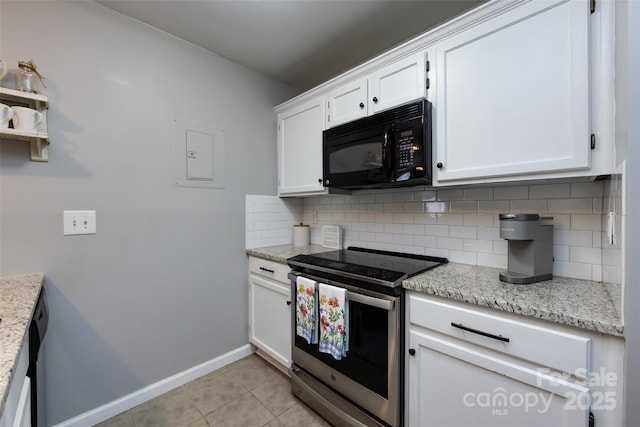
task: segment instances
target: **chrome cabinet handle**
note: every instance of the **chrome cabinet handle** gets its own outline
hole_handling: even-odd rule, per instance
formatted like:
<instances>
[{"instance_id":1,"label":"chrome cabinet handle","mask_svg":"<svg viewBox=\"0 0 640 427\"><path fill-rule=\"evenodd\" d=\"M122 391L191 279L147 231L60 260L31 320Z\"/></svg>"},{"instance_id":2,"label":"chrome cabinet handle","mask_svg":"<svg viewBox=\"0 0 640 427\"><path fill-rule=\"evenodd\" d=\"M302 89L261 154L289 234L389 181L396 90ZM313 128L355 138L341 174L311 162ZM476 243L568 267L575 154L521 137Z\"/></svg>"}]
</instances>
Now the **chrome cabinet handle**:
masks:
<instances>
[{"instance_id":1,"label":"chrome cabinet handle","mask_svg":"<svg viewBox=\"0 0 640 427\"><path fill-rule=\"evenodd\" d=\"M499 335L492 334L471 328L462 325L462 324L451 322L451 326L466 331L486 337L505 342L510 342L510 339Z\"/></svg>"}]
</instances>

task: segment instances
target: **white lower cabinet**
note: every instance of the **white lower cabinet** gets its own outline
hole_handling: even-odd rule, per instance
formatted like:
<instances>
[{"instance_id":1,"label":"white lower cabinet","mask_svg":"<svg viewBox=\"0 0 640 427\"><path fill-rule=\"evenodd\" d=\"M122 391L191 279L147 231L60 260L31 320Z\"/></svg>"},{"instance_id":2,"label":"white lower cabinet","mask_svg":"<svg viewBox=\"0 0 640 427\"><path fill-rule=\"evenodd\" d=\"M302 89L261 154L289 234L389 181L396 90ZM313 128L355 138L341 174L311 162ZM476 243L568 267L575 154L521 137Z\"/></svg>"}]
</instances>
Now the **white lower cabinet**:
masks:
<instances>
[{"instance_id":1,"label":"white lower cabinet","mask_svg":"<svg viewBox=\"0 0 640 427\"><path fill-rule=\"evenodd\" d=\"M25 344L18 356L18 360L13 372L13 377L10 382L7 397L2 414L0 414L0 427L31 427L31 398L30 391L31 384L30 379L27 375L28 363L28 334L24 339Z\"/></svg>"},{"instance_id":2,"label":"white lower cabinet","mask_svg":"<svg viewBox=\"0 0 640 427\"><path fill-rule=\"evenodd\" d=\"M621 426L620 412L622 393L622 340L608 339L587 331L583 333L560 325L547 327L513 316L504 316L500 313L466 304L410 293L409 300L407 360L407 425L418 427L456 427L469 426L484 427L519 426L588 427L590 414L595 414L596 426ZM607 375L616 379L607 382Z\"/></svg>"},{"instance_id":3,"label":"white lower cabinet","mask_svg":"<svg viewBox=\"0 0 640 427\"><path fill-rule=\"evenodd\" d=\"M250 262L249 287L249 341L258 348L258 352L268 356L269 360L279 364L281 369L285 369L290 366L291 356L291 312L290 285L285 282L289 269L286 265L251 257Z\"/></svg>"}]
</instances>

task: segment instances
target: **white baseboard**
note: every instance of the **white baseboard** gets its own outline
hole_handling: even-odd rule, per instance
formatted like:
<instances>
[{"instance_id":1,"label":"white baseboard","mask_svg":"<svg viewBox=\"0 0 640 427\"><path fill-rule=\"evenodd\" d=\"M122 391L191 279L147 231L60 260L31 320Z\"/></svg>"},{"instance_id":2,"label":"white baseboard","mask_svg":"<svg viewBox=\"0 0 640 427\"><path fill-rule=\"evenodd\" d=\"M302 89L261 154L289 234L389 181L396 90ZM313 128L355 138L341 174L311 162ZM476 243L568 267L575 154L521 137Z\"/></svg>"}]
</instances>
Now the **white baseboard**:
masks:
<instances>
[{"instance_id":1,"label":"white baseboard","mask_svg":"<svg viewBox=\"0 0 640 427\"><path fill-rule=\"evenodd\" d=\"M161 395L186 383L212 372L249 355L254 352L254 347L248 344L225 354L183 371L122 397L86 412L56 425L53 427L82 427L91 426L101 422Z\"/></svg>"}]
</instances>

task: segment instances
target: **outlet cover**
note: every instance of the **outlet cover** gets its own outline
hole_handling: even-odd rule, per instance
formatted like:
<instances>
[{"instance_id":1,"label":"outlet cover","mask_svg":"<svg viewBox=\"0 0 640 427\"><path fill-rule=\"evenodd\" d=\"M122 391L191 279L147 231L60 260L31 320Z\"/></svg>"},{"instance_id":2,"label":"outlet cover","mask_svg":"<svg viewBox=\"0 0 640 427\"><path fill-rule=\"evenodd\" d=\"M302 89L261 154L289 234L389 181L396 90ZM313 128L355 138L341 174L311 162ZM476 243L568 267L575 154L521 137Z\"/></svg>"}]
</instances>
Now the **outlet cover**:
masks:
<instances>
[{"instance_id":1,"label":"outlet cover","mask_svg":"<svg viewBox=\"0 0 640 427\"><path fill-rule=\"evenodd\" d=\"M63 211L63 235L79 235L96 234L96 213L95 209L90 211Z\"/></svg>"}]
</instances>

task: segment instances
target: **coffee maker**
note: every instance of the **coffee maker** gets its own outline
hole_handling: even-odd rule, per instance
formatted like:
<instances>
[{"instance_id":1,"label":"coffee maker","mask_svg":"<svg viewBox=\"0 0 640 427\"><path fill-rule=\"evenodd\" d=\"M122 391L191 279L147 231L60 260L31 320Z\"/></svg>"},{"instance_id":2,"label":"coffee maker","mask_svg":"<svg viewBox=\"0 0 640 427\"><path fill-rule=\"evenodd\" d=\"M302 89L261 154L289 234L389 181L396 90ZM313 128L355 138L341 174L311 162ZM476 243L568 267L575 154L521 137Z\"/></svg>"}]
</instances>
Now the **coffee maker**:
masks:
<instances>
[{"instance_id":1,"label":"coffee maker","mask_svg":"<svg viewBox=\"0 0 640 427\"><path fill-rule=\"evenodd\" d=\"M537 214L499 214L500 226L500 237L508 240L508 271L499 273L499 279L504 282L516 284L527 284L552 279L553 249L553 227L551 223L552 217L541 217Z\"/></svg>"}]
</instances>

